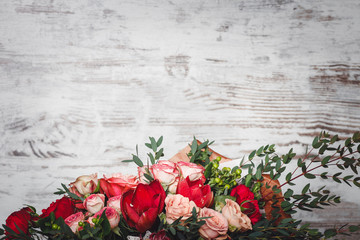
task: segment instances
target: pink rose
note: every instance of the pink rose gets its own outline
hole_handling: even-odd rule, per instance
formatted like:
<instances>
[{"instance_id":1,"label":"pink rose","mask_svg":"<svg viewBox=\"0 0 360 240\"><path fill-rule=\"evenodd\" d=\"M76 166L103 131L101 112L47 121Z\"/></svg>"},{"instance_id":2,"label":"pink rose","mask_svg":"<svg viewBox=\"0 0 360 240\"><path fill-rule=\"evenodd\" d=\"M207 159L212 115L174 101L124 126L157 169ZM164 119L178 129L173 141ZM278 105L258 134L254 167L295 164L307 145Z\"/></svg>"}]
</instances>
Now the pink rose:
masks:
<instances>
[{"instance_id":1,"label":"pink rose","mask_svg":"<svg viewBox=\"0 0 360 240\"><path fill-rule=\"evenodd\" d=\"M107 197L111 198L109 197L117 196L121 195L130 189L135 189L138 184L138 180L136 176L132 175L124 175L120 173L115 173L117 174L113 174L109 177L104 176L104 178L100 179L100 183L101 191L105 193Z\"/></svg>"},{"instance_id":2,"label":"pink rose","mask_svg":"<svg viewBox=\"0 0 360 240\"><path fill-rule=\"evenodd\" d=\"M244 232L248 230L252 230L251 220L250 219L246 214L242 213L239 204L234 201L229 199L225 199L226 203L226 204L222 209L222 214L228 221L229 226L229 230L232 232L239 230L240 232Z\"/></svg>"},{"instance_id":3,"label":"pink rose","mask_svg":"<svg viewBox=\"0 0 360 240\"><path fill-rule=\"evenodd\" d=\"M94 214L99 211L104 207L105 197L105 195L103 194L93 194L89 196L85 199L85 200L83 204L84 208L89 212L93 214Z\"/></svg>"},{"instance_id":4,"label":"pink rose","mask_svg":"<svg viewBox=\"0 0 360 240\"><path fill-rule=\"evenodd\" d=\"M150 169L153 175L154 179L158 179L163 186L167 186L171 189L175 191L171 192L175 194L178 181L179 177L179 172L175 163L169 161L163 160L162 161L158 161L158 163L153 165L152 165Z\"/></svg>"},{"instance_id":5,"label":"pink rose","mask_svg":"<svg viewBox=\"0 0 360 240\"><path fill-rule=\"evenodd\" d=\"M96 174L79 176L74 182L70 183L70 190L72 190L72 192L76 194L76 191L83 196L89 194L93 193L94 191L97 187L98 183L97 174L95 173Z\"/></svg>"},{"instance_id":6,"label":"pink rose","mask_svg":"<svg viewBox=\"0 0 360 240\"><path fill-rule=\"evenodd\" d=\"M226 234L228 230L228 222L226 218L220 213L212 209L208 208L204 207L206 208L201 209L199 213L199 217L212 217L210 218L205 219L205 224L200 227L199 231L202 237L206 239L223 239L228 238Z\"/></svg>"},{"instance_id":7,"label":"pink rose","mask_svg":"<svg viewBox=\"0 0 360 240\"><path fill-rule=\"evenodd\" d=\"M186 178L189 177L190 181L201 180L202 180L204 184L205 180L206 180L204 174L205 169L203 166L193 163L188 162L184 162L180 161L182 162L177 162L177 165L180 171L182 178Z\"/></svg>"},{"instance_id":8,"label":"pink rose","mask_svg":"<svg viewBox=\"0 0 360 240\"><path fill-rule=\"evenodd\" d=\"M73 232L75 233L80 230L79 222L81 222L83 221L85 217L83 213L82 212L78 212L78 213L73 214L68 217L64 220L66 224L70 227Z\"/></svg>"},{"instance_id":9,"label":"pink rose","mask_svg":"<svg viewBox=\"0 0 360 240\"><path fill-rule=\"evenodd\" d=\"M103 209L98 212L92 217L89 218L88 221L92 227L94 224L92 221L92 219L96 218L100 218L103 212L105 211L105 214L110 224L111 229L112 229L116 228L119 224L120 220L120 215L114 208L110 207L104 207Z\"/></svg>"},{"instance_id":10,"label":"pink rose","mask_svg":"<svg viewBox=\"0 0 360 240\"><path fill-rule=\"evenodd\" d=\"M120 204L121 196L116 196L109 198L107 202L107 207L111 207L113 208L120 213L121 211Z\"/></svg>"},{"instance_id":11,"label":"pink rose","mask_svg":"<svg viewBox=\"0 0 360 240\"><path fill-rule=\"evenodd\" d=\"M195 207L198 213L199 209L194 202L189 200L190 199L179 194L175 194L177 195L168 195L165 200L165 202L166 208L165 206L166 214L166 221L170 224L180 217L182 217L182 222L184 219L184 221L190 217L191 217L193 208Z\"/></svg>"}]
</instances>

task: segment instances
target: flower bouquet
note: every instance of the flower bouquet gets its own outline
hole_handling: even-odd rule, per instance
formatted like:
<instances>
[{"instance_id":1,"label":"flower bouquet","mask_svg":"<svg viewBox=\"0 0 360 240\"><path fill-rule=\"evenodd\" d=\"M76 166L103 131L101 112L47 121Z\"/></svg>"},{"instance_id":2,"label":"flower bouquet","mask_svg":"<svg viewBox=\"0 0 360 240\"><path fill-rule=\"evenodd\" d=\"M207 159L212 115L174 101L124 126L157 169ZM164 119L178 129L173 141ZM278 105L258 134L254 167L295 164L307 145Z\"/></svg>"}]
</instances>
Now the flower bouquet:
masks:
<instances>
[{"instance_id":1,"label":"flower bouquet","mask_svg":"<svg viewBox=\"0 0 360 240\"><path fill-rule=\"evenodd\" d=\"M336 135L332 137L328 133L323 132L313 139L312 146L303 157L298 158L292 149L284 155L277 155L273 144L263 146L251 152L249 156L237 162L233 168L221 167L221 163L231 160L215 152L209 146L213 143L208 141L200 142L196 139L184 149L169 160L159 160L163 157L162 138L157 139L150 137L150 142L145 144L151 150L145 163L138 156L138 148L131 159L123 162L132 162L138 165L138 176L117 173L100 178L95 174L81 176L68 185L63 184L55 194L64 195L39 214L31 205L14 212L8 217L0 232L1 239L156 239L312 239L329 238L339 234L347 235L360 229L359 225L345 225L328 229L322 232L291 217L298 211L311 211L315 208L320 209L340 202L340 197L332 194L324 187L316 190L312 189L310 183L303 187L301 192L296 192L290 187L282 194L283 185L294 186L296 179L303 177L309 179L327 179L352 186L360 187L360 177L357 176L360 163L360 133L356 132L352 137L342 140ZM339 170L331 175L327 169L333 167ZM280 185L279 176L285 176L284 182ZM297 164L288 170L291 162ZM350 170L353 174L347 175Z\"/></svg>"}]
</instances>

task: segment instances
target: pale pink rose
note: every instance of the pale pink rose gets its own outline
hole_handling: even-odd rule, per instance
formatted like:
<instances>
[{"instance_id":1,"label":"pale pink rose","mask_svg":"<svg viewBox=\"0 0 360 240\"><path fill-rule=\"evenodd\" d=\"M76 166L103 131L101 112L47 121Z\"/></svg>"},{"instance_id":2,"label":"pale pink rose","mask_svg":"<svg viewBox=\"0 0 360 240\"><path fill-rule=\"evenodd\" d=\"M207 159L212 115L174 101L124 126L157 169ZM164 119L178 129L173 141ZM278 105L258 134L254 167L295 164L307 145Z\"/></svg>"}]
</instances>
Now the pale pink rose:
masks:
<instances>
[{"instance_id":1,"label":"pale pink rose","mask_svg":"<svg viewBox=\"0 0 360 240\"><path fill-rule=\"evenodd\" d=\"M205 168L202 166L194 163L186 162L177 162L177 165L180 171L182 178L184 178L184 179L189 176L190 181L193 181L201 179L204 183L206 179L205 180L204 174Z\"/></svg>"},{"instance_id":2,"label":"pale pink rose","mask_svg":"<svg viewBox=\"0 0 360 240\"><path fill-rule=\"evenodd\" d=\"M252 230L252 227L250 218L245 214L241 212L241 209L238 203L234 201L229 199L225 199L226 203L226 204L222 209L222 214L228 221L229 226L229 230L233 232L237 230L244 232L248 230Z\"/></svg>"},{"instance_id":3,"label":"pale pink rose","mask_svg":"<svg viewBox=\"0 0 360 240\"><path fill-rule=\"evenodd\" d=\"M195 208L198 213L199 209L194 202L189 200L190 199L179 194L172 195L170 194L165 198L166 221L170 224L180 217L182 217L182 222L184 219L184 221L190 217L191 217L193 208L195 207Z\"/></svg>"},{"instance_id":4,"label":"pale pink rose","mask_svg":"<svg viewBox=\"0 0 360 240\"><path fill-rule=\"evenodd\" d=\"M164 186L171 186L176 189L176 186L171 185L175 184L177 180L178 182L179 172L175 163L166 160L158 161L158 163L153 165L152 165L150 169L155 180L156 179L160 181L160 183Z\"/></svg>"},{"instance_id":5,"label":"pale pink rose","mask_svg":"<svg viewBox=\"0 0 360 240\"><path fill-rule=\"evenodd\" d=\"M212 218L203 219L205 220L205 224L200 227L199 232L203 238L208 239L225 239L227 236L228 226L228 222L226 218L220 213L212 209L208 208L204 207L206 208L201 209L199 213L199 217L210 217Z\"/></svg>"},{"instance_id":6,"label":"pale pink rose","mask_svg":"<svg viewBox=\"0 0 360 240\"><path fill-rule=\"evenodd\" d=\"M68 217L64 220L66 224L70 227L73 232L75 233L81 229L78 223L84 221L85 216L84 215L82 212L78 212L78 213L73 214Z\"/></svg>"},{"instance_id":7,"label":"pale pink rose","mask_svg":"<svg viewBox=\"0 0 360 240\"><path fill-rule=\"evenodd\" d=\"M76 191L83 196L89 194L93 193L94 191L97 187L98 183L97 175L96 173L91 175L86 175L80 176L73 182L69 184L72 191L72 192L76 194Z\"/></svg>"},{"instance_id":8,"label":"pale pink rose","mask_svg":"<svg viewBox=\"0 0 360 240\"><path fill-rule=\"evenodd\" d=\"M150 175L150 176L152 175L148 165L146 165L142 167L138 167L138 179L140 183L147 184L149 183L149 181L144 175L145 173Z\"/></svg>"},{"instance_id":9,"label":"pale pink rose","mask_svg":"<svg viewBox=\"0 0 360 240\"><path fill-rule=\"evenodd\" d=\"M84 200L83 205L86 210L91 213L94 214L99 211L104 207L105 197L105 195L103 194L93 194L89 196Z\"/></svg>"},{"instance_id":10,"label":"pale pink rose","mask_svg":"<svg viewBox=\"0 0 360 240\"><path fill-rule=\"evenodd\" d=\"M120 215L114 208L110 207L104 207L103 209L98 212L92 217L89 218L88 221L92 227L93 225L94 227L94 223L92 221L93 218L100 218L103 212L105 211L105 214L110 224L111 229L113 229L118 226L118 225L120 221Z\"/></svg>"},{"instance_id":11,"label":"pale pink rose","mask_svg":"<svg viewBox=\"0 0 360 240\"><path fill-rule=\"evenodd\" d=\"M131 175L124 175L120 173L115 173L117 174L113 174L110 176L105 176L104 174L104 178L100 179L100 183L101 191L105 193L107 197L111 198L109 197L117 196L121 195L130 189L135 189L139 182L137 178L137 176Z\"/></svg>"},{"instance_id":12,"label":"pale pink rose","mask_svg":"<svg viewBox=\"0 0 360 240\"><path fill-rule=\"evenodd\" d=\"M120 213L121 211L120 204L121 196L115 196L110 198L109 198L107 202L107 206L110 207L114 208L114 209Z\"/></svg>"}]
</instances>

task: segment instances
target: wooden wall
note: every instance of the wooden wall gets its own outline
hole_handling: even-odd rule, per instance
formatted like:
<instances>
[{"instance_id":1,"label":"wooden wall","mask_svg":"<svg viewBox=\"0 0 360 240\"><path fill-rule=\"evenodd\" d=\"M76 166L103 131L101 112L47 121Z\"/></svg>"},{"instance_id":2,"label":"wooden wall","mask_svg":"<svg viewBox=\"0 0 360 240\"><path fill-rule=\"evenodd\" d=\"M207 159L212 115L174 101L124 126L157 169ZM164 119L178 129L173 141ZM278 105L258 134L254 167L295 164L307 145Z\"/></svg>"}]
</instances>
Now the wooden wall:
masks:
<instances>
[{"instance_id":1,"label":"wooden wall","mask_svg":"<svg viewBox=\"0 0 360 240\"><path fill-rule=\"evenodd\" d=\"M356 0L321 0L317 1L273 0L232 1L228 0L171 0L123 1L111 0L72 1L58 0L1 0L0 5L0 147L0 222L4 222L6 216L26 203L36 206L40 210L57 197L51 194L62 183L69 183L82 174L125 171L133 172L135 168L120 161L129 158L138 143L141 154L145 154L144 143L148 136L164 136L165 157L170 157L187 144L194 137L215 140L214 148L225 155L237 159L266 143L275 143L281 153L292 147L301 155L314 136L322 130L345 137L360 129L360 2ZM360 222L359 199L353 199L353 191L334 185L334 191L350 197L338 212L345 213L339 221ZM312 216L310 220L328 224L329 217Z\"/></svg>"}]
</instances>

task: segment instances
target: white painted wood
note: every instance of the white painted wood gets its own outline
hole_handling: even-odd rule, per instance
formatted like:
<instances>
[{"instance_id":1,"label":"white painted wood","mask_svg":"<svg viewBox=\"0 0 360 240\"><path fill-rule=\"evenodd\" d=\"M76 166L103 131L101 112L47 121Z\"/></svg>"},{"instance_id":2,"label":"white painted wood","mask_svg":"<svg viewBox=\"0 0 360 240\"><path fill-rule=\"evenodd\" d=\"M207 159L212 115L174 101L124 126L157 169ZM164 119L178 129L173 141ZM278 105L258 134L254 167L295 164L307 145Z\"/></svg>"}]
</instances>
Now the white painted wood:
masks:
<instances>
[{"instance_id":1,"label":"white painted wood","mask_svg":"<svg viewBox=\"0 0 360 240\"><path fill-rule=\"evenodd\" d=\"M68 183L79 175L97 172L133 171L132 167L122 164L120 160L128 158L134 153L136 144L140 144L140 152L145 153L144 143L148 136L164 136L165 156L171 157L196 135L200 139L216 140L215 149L227 156L237 159L264 144L275 143L282 153L292 146L298 154L304 153L306 145L323 129L346 138L360 128L360 31L360 3L355 0L338 1L332 0L309 1L275 0L229 1L154 1L128 1L104 0L81 1L5 0L0 2L0 178L2 185L0 192L0 222L4 222L7 215L25 203L34 205L40 210L57 197L50 194L62 183ZM359 223L359 214L348 218ZM358 202L351 205L359 212Z\"/></svg>"}]
</instances>

